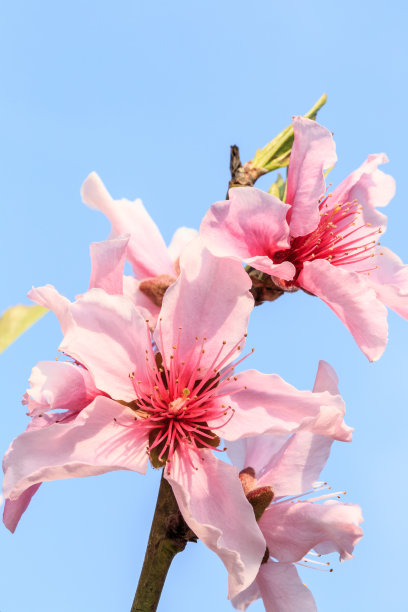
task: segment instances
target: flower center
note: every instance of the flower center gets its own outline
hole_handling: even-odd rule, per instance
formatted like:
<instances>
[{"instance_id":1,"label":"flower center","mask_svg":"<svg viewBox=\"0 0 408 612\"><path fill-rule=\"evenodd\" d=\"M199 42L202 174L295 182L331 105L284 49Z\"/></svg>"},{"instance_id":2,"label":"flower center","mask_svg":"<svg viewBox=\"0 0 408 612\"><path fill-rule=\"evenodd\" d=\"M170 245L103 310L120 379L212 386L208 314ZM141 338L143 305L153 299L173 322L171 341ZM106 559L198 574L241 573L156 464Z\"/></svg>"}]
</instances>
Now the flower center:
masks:
<instances>
[{"instance_id":1,"label":"flower center","mask_svg":"<svg viewBox=\"0 0 408 612\"><path fill-rule=\"evenodd\" d=\"M228 351L224 340L209 367L202 368L201 364L205 349L206 337L201 340L197 337L196 342L186 361L180 358L178 348L181 332L180 328L178 343L172 347L174 352L168 358L164 353L155 352L150 340L150 331L148 330L150 348L146 352L146 381L137 381L131 376L137 399L132 406L137 416L136 426L146 428L149 440L148 451L153 467L162 467L166 464L170 464L175 452L185 453L191 463L189 451L205 448L219 449L220 439L214 431L224 426L232 418L234 411L231 407L223 403L222 397L231 393L223 393L223 387L230 383L234 369L246 356L233 364L227 365L235 352L241 348L239 342Z\"/></svg>"},{"instance_id":2,"label":"flower center","mask_svg":"<svg viewBox=\"0 0 408 612\"><path fill-rule=\"evenodd\" d=\"M299 275L305 262L317 259L326 259L333 265L338 266L353 265L354 270L360 272L369 272L377 267L369 264L369 259L375 256L373 250L377 242L378 234L382 234L382 229L371 230L371 223L361 223L359 218L362 208L356 200L340 204L334 207L329 207L328 201L332 194L328 194L319 204L320 220L318 227L312 232L305 236L301 236L291 239L291 245L289 249L280 251L274 254L273 259L274 263L281 263L289 260L296 268L295 282ZM354 265L361 263L361 269Z\"/></svg>"}]
</instances>

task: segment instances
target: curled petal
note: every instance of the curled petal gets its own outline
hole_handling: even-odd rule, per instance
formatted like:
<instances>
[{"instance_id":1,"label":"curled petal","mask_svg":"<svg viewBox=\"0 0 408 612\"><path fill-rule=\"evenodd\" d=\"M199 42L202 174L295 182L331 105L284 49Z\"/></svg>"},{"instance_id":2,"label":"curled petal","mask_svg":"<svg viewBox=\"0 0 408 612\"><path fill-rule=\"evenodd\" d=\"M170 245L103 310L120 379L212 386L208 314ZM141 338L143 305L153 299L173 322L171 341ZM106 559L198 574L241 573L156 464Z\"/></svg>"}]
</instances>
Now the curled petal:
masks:
<instances>
[{"instance_id":1,"label":"curled petal","mask_svg":"<svg viewBox=\"0 0 408 612\"><path fill-rule=\"evenodd\" d=\"M95 242L90 245L90 249L92 268L89 288L100 288L113 295L117 294L120 295L123 293L123 276L127 245L129 241L129 236L124 236L101 242Z\"/></svg>"},{"instance_id":2,"label":"curled petal","mask_svg":"<svg viewBox=\"0 0 408 612\"><path fill-rule=\"evenodd\" d=\"M311 262L306 262L299 277L300 286L323 300L335 313L342 321L349 330L360 348L370 361L376 361L382 354L386 347L388 331L387 318L387 311L384 305L378 299L374 290L361 275L332 265L327 260L318 260Z\"/></svg>"},{"instance_id":3,"label":"curled petal","mask_svg":"<svg viewBox=\"0 0 408 612\"><path fill-rule=\"evenodd\" d=\"M325 195L326 188L323 171L336 163L337 157L331 132L314 121L299 116L293 118L294 136L294 142L290 158L288 173L286 203L291 204L290 217L290 234L294 237L306 235L315 230L320 221L319 206L319 199Z\"/></svg>"},{"instance_id":4,"label":"curled petal","mask_svg":"<svg viewBox=\"0 0 408 612\"><path fill-rule=\"evenodd\" d=\"M280 561L291 562L300 561L312 548L321 553L338 552L342 561L351 558L354 547L364 534L358 524L363 521L360 506L332 501L320 504L307 501L307 502L271 504L261 517L259 524L265 537L271 555Z\"/></svg>"},{"instance_id":5,"label":"curled petal","mask_svg":"<svg viewBox=\"0 0 408 612\"><path fill-rule=\"evenodd\" d=\"M71 303L68 299L60 294L53 286L48 284L44 286L36 288L32 288L27 295L31 300L53 311L59 321L63 334L66 333L72 321L70 310Z\"/></svg>"},{"instance_id":6,"label":"curled petal","mask_svg":"<svg viewBox=\"0 0 408 612\"><path fill-rule=\"evenodd\" d=\"M380 206L386 206L395 194L395 180L389 175L379 170L378 166L388 162L388 157L384 154L373 154L368 156L367 160L356 170L352 173L333 191L332 198L332 206L339 202L344 202L351 201L355 199L362 205L367 205L372 208Z\"/></svg>"},{"instance_id":7,"label":"curled petal","mask_svg":"<svg viewBox=\"0 0 408 612\"><path fill-rule=\"evenodd\" d=\"M338 384L339 380L337 375L333 367L327 362L321 359L319 362L314 385L313 392L322 392L327 391L333 395L339 395Z\"/></svg>"},{"instance_id":8,"label":"curled petal","mask_svg":"<svg viewBox=\"0 0 408 612\"><path fill-rule=\"evenodd\" d=\"M92 172L83 183L81 193L84 203L91 207L99 210L105 214L112 224L112 236L117 236L125 234L130 234L127 256L132 266L136 277L140 279L165 273L174 275L173 266L163 239L157 227L145 209L140 199L132 202L126 199L115 200L111 197L103 183L96 173Z\"/></svg>"},{"instance_id":9,"label":"curled petal","mask_svg":"<svg viewBox=\"0 0 408 612\"><path fill-rule=\"evenodd\" d=\"M91 402L95 397L101 393L95 386L89 372L83 368L69 362L51 361L49 362L39 362L33 369L29 379L30 387L23 403L27 404L31 416L38 415L49 410L70 410L78 412Z\"/></svg>"},{"instance_id":10,"label":"curled petal","mask_svg":"<svg viewBox=\"0 0 408 612\"><path fill-rule=\"evenodd\" d=\"M190 459L176 452L169 473L165 472L165 476L171 485L180 509L187 524L202 541L221 558L229 573L229 597L233 598L252 583L256 575L265 552L265 541L256 522L253 511L243 492L236 468L215 458L211 451L203 451L196 453L192 451ZM194 467L189 463L193 459Z\"/></svg>"}]
</instances>

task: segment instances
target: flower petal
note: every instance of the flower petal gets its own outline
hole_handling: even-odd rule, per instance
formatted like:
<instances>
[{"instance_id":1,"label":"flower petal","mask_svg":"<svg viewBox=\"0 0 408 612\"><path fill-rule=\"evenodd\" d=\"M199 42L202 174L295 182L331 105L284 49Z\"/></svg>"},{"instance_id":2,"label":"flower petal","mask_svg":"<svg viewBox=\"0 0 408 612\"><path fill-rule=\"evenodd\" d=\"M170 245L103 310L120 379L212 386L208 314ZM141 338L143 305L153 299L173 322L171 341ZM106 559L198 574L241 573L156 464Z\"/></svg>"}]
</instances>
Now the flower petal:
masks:
<instances>
[{"instance_id":1,"label":"flower petal","mask_svg":"<svg viewBox=\"0 0 408 612\"><path fill-rule=\"evenodd\" d=\"M14 533L23 513L25 512L32 498L37 491L41 484L42 483L38 483L27 488L18 498L13 500L7 499L5 501L3 516L3 522L7 529L12 533Z\"/></svg>"},{"instance_id":2,"label":"flower petal","mask_svg":"<svg viewBox=\"0 0 408 612\"><path fill-rule=\"evenodd\" d=\"M290 495L298 495L308 490L318 478L328 459L333 440L328 437L302 431L293 435L281 449L278 453L274 454L266 465L258 481L258 486L269 485L273 486L275 498Z\"/></svg>"},{"instance_id":3,"label":"flower petal","mask_svg":"<svg viewBox=\"0 0 408 612\"><path fill-rule=\"evenodd\" d=\"M360 348L370 361L375 361L381 356L386 346L388 330L387 319L387 311L385 307L378 299L375 292L361 275L332 265L326 260L318 260L311 262L306 262L298 279L300 286L323 300L335 313L342 321L349 330Z\"/></svg>"},{"instance_id":4,"label":"flower petal","mask_svg":"<svg viewBox=\"0 0 408 612\"><path fill-rule=\"evenodd\" d=\"M139 290L140 282L132 276L125 275L123 278L123 295L127 296L140 311L145 320L149 319L149 324L152 330L155 327L158 315L160 311L160 307L154 304L152 300L142 292Z\"/></svg>"},{"instance_id":5,"label":"flower petal","mask_svg":"<svg viewBox=\"0 0 408 612\"><path fill-rule=\"evenodd\" d=\"M123 290L123 276L126 253L127 246L129 242L129 236L124 236L101 242L95 242L90 245L90 249L92 268L89 288L100 288L113 295L117 294L122 296Z\"/></svg>"},{"instance_id":6,"label":"flower petal","mask_svg":"<svg viewBox=\"0 0 408 612\"><path fill-rule=\"evenodd\" d=\"M181 512L188 525L203 542L221 558L229 573L229 597L234 597L252 583L257 573L265 551L265 541L256 522L253 511L243 492L236 468L216 458L210 450L197 453L191 451L191 457L196 468L192 467L189 458L176 452L169 473L165 472L165 476L171 484Z\"/></svg>"},{"instance_id":7,"label":"flower petal","mask_svg":"<svg viewBox=\"0 0 408 612\"><path fill-rule=\"evenodd\" d=\"M3 489L5 497L14 500L18 498L30 487L44 481L91 476L121 469L136 471L142 473L146 472L148 459L146 452L146 435L143 430L129 426L135 424L133 411L105 397L99 396L72 421L66 424L59 423L38 429L25 431L14 440L4 458L3 467L5 474Z\"/></svg>"},{"instance_id":8,"label":"flower petal","mask_svg":"<svg viewBox=\"0 0 408 612\"><path fill-rule=\"evenodd\" d=\"M286 218L289 207L274 196L255 188L243 187L237 187L229 191L229 200L215 203L205 215L200 228L200 233L204 240L207 247L216 255L222 257L231 256L243 261L257 269L286 280L291 280L295 273L295 268L291 263L273 264L273 257L277 250L289 248L289 229Z\"/></svg>"},{"instance_id":9,"label":"flower petal","mask_svg":"<svg viewBox=\"0 0 408 612\"><path fill-rule=\"evenodd\" d=\"M265 537L271 555L280 561L291 562L300 561L312 548L321 553L338 552L342 561L351 558L354 547L364 534L358 524L362 522L361 508L356 505L330 501L323 504L313 503L308 501L295 503L272 503L259 520L259 524Z\"/></svg>"},{"instance_id":10,"label":"flower petal","mask_svg":"<svg viewBox=\"0 0 408 612\"><path fill-rule=\"evenodd\" d=\"M168 247L168 253L173 263L174 264L181 255L184 249L187 245L190 242L196 237L198 233L195 229L185 227L181 227L176 230ZM171 273L174 274L174 271Z\"/></svg>"},{"instance_id":11,"label":"flower petal","mask_svg":"<svg viewBox=\"0 0 408 612\"><path fill-rule=\"evenodd\" d=\"M91 402L96 396L102 394L94 385L92 378L87 370L69 362L53 361L40 362L33 368L29 379L30 387L27 391L27 398L22 402L28 406L30 416L38 415L49 410L72 410L78 412Z\"/></svg>"},{"instance_id":12,"label":"flower petal","mask_svg":"<svg viewBox=\"0 0 408 612\"><path fill-rule=\"evenodd\" d=\"M321 359L319 362L314 385L313 392L322 392L327 391L333 395L339 395L338 384L339 380L337 375L333 367L327 362Z\"/></svg>"},{"instance_id":13,"label":"flower petal","mask_svg":"<svg viewBox=\"0 0 408 612\"><path fill-rule=\"evenodd\" d=\"M147 325L140 312L125 296L110 295L99 289L92 289L78 299L70 308L73 324L60 345L60 350L74 358L89 370L97 387L115 399L131 401L136 397L130 374L135 371L137 378L144 380L146 376L146 356L145 351L148 347Z\"/></svg>"},{"instance_id":14,"label":"flower petal","mask_svg":"<svg viewBox=\"0 0 408 612\"><path fill-rule=\"evenodd\" d=\"M261 593L257 583L256 578L254 581L248 588L241 592L235 597L231 600L231 604L233 605L236 610L245 611L249 605L261 597Z\"/></svg>"},{"instance_id":15,"label":"flower petal","mask_svg":"<svg viewBox=\"0 0 408 612\"><path fill-rule=\"evenodd\" d=\"M166 291L160 315L160 324L155 333L156 343L168 358L173 352L173 346L177 346L180 360L191 361L201 348L201 344L204 340L203 354L200 364L203 370L212 364L215 357L223 346L223 357L238 344L242 347L250 313L253 307L253 298L249 292L251 281L239 262L224 258L215 257L203 245L199 237L186 247L180 260L181 274L175 283ZM234 350L228 361L232 360L238 353Z\"/></svg>"},{"instance_id":16,"label":"flower petal","mask_svg":"<svg viewBox=\"0 0 408 612\"><path fill-rule=\"evenodd\" d=\"M259 574L256 580L262 597L266 612L317 612L317 608L313 597L310 591L301 581L294 565L287 563L277 563L270 561L261 566Z\"/></svg>"},{"instance_id":17,"label":"flower petal","mask_svg":"<svg viewBox=\"0 0 408 612\"><path fill-rule=\"evenodd\" d=\"M240 471L247 467L252 467L255 472L258 479L263 469L280 450L286 443L288 439L288 435L263 434L259 436L248 437L228 442L227 452L233 464L237 466Z\"/></svg>"},{"instance_id":18,"label":"flower petal","mask_svg":"<svg viewBox=\"0 0 408 612\"><path fill-rule=\"evenodd\" d=\"M137 278L141 279L162 274L174 274L173 266L164 241L157 227L145 209L140 199L132 202L126 199L113 200L98 175L93 171L83 183L81 193L84 203L93 208L98 209L106 215L112 224L112 236L118 236L124 234L130 234L127 256Z\"/></svg>"},{"instance_id":19,"label":"flower petal","mask_svg":"<svg viewBox=\"0 0 408 612\"><path fill-rule=\"evenodd\" d=\"M72 322L72 318L70 314L70 301L59 293L52 285L47 284L47 285L41 287L35 288L34 287L28 292L27 296L33 301L53 311L59 321L63 334L65 334Z\"/></svg>"},{"instance_id":20,"label":"flower petal","mask_svg":"<svg viewBox=\"0 0 408 612\"><path fill-rule=\"evenodd\" d=\"M392 176L378 170L378 166L389 161L385 154L373 154L368 156L367 160L356 170L352 173L333 191L332 198L332 206L339 202L350 202L355 199L361 204L366 204L372 208L379 206L386 206L395 194L395 181Z\"/></svg>"},{"instance_id":21,"label":"flower petal","mask_svg":"<svg viewBox=\"0 0 408 612\"><path fill-rule=\"evenodd\" d=\"M223 402L234 409L234 415L226 425L217 429L218 435L228 440L234 440L244 437L258 435L263 433L286 434L303 429L341 440L350 440L352 429L344 423L344 402L339 395L334 396L327 392L321 393L313 393L309 391L300 391L274 374L263 374L255 370L248 370L236 375L236 380L231 385L235 393L223 397Z\"/></svg>"},{"instance_id":22,"label":"flower petal","mask_svg":"<svg viewBox=\"0 0 408 612\"><path fill-rule=\"evenodd\" d=\"M323 171L334 165L337 159L334 143L331 132L314 121L299 116L293 118L294 136L294 142L290 158L288 173L286 202L292 205L290 213L290 234L294 237L307 235L318 226L320 219L318 203L320 198L325 195L326 189Z\"/></svg>"},{"instance_id":23,"label":"flower petal","mask_svg":"<svg viewBox=\"0 0 408 612\"><path fill-rule=\"evenodd\" d=\"M390 308L406 319L408 319L408 265L404 264L400 258L390 250L382 246L376 248L376 253L375 262L379 266L375 269L370 271L370 275L366 277L368 284L373 287L379 299Z\"/></svg>"}]
</instances>

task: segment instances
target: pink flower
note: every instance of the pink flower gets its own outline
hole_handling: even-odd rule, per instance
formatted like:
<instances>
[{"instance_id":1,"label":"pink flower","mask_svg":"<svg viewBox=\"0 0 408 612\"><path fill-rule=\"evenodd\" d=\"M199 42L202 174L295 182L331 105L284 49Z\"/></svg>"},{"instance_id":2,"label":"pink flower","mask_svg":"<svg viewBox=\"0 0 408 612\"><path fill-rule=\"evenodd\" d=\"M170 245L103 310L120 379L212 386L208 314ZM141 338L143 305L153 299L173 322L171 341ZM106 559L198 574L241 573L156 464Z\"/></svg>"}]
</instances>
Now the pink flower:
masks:
<instances>
[{"instance_id":1,"label":"pink flower","mask_svg":"<svg viewBox=\"0 0 408 612\"><path fill-rule=\"evenodd\" d=\"M366 161L331 193L327 195L323 171L336 162L335 146L330 132L315 122L298 116L294 120L294 142L288 171L286 204L274 196L254 188L234 188L229 192L230 200L214 204L204 218L200 231L211 251L218 256L232 256L273 277L277 287L288 290L301 288L321 298L340 318L352 334L360 348L371 361L378 359L386 348L387 336L386 305L408 319L408 269L395 254L380 245L378 241L386 226L386 217L375 208L386 205L394 195L395 185L391 177L378 170L378 165L388 161L385 155L370 155Z\"/></svg>"},{"instance_id":2,"label":"pink flower","mask_svg":"<svg viewBox=\"0 0 408 612\"><path fill-rule=\"evenodd\" d=\"M332 442L329 438L303 431L288 437L263 436L242 440L229 445L229 453L235 463L241 468L240 476L243 487L257 514L259 525L267 543L267 550L255 582L231 601L238 610L245 610L250 603L261 597L267 612L315 612L316 606L312 595L299 578L295 565L303 566L328 571L329 563L321 560L321 555L338 551L341 560L351 559L353 549L364 533L358 525L363 521L359 506L337 501L345 492L327 492L326 483L316 482L329 455ZM331 367L325 362L320 362L314 390L319 391L326 390L337 394L337 378Z\"/></svg>"},{"instance_id":3,"label":"pink flower","mask_svg":"<svg viewBox=\"0 0 408 612\"><path fill-rule=\"evenodd\" d=\"M234 368L245 356L236 361L245 342L245 331L254 300L249 293L250 281L240 264L231 260L212 256L197 240L187 247L181 259L181 274L165 295L159 321L152 337L148 323L127 296L109 294L101 288L92 289L71 304L50 286L34 290L32 297L52 308L59 318L64 335L60 349L88 372L96 389L102 392L72 420L26 431L14 440L4 459L4 495L9 500L18 499L43 481L88 476L121 469L145 473L149 458L154 466L165 466L165 476L171 485L185 520L200 539L220 556L230 573L230 596L234 596L249 585L255 577L265 550L265 542L240 484L237 469L214 456L221 438L228 440L265 433L288 434L295 431L306 430L349 441L352 432L344 423L344 403L339 395L298 391L276 376L250 370L234 375Z\"/></svg>"},{"instance_id":4,"label":"pink flower","mask_svg":"<svg viewBox=\"0 0 408 612\"><path fill-rule=\"evenodd\" d=\"M49 426L54 423L66 423L76 418L82 409L91 403L95 397L104 393L96 388L88 371L77 363L54 361L52 362L40 362L33 368L29 381L31 386L24 395L22 404L28 406L28 415L32 418L27 427L27 431ZM90 250L92 269L89 287L103 289L110 294L124 295L124 278L123 274L126 251L130 237L126 236L91 244ZM38 289L32 289L28 295L34 301L54 311L59 319L63 333L68 330L70 319L69 310L70 302L49 285ZM14 532L20 519L41 484L37 483L26 490L17 498L5 500L3 519L9 531ZM127 296L137 303L137 292L135 299L133 295ZM144 311L143 306L139 307Z\"/></svg>"},{"instance_id":5,"label":"pink flower","mask_svg":"<svg viewBox=\"0 0 408 612\"><path fill-rule=\"evenodd\" d=\"M83 183L81 192L84 203L103 212L112 224L111 238L128 238L125 254L133 269L134 277L126 275L122 281L124 294L129 296L136 304L146 310L146 315L152 319L156 318L159 312L163 295L168 286L174 282L179 273L179 258L184 248L197 234L196 230L184 227L178 228L167 248L158 228L144 207L140 198L132 202L126 199L115 200L111 197L98 175L93 171ZM109 259L105 243L95 243L91 248L95 268L98 264L96 260L101 258L104 268ZM97 286L91 277L92 287ZM110 292L121 293L117 291Z\"/></svg>"}]
</instances>

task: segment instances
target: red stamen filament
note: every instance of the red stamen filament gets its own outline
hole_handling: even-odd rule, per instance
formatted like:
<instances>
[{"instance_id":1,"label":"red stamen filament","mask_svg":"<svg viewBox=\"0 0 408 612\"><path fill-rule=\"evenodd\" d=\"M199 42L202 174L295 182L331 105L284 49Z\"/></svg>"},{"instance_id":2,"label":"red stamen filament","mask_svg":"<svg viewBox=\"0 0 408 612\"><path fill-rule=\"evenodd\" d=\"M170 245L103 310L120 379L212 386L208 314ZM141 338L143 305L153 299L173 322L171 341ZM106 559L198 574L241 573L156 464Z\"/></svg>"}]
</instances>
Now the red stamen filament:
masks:
<instances>
[{"instance_id":1,"label":"red stamen filament","mask_svg":"<svg viewBox=\"0 0 408 612\"><path fill-rule=\"evenodd\" d=\"M317 259L327 259L333 265L345 266L368 260L375 255L373 250L378 241L372 238L382 232L381 228L374 230L370 230L370 224L360 222L359 217L362 209L356 201L339 204L328 210L328 195L319 205L321 219L317 228L308 235L292 238L290 248L274 254L273 259L274 263L281 263L289 260L296 268L297 272L295 280L300 273L305 262ZM359 272L366 273L376 268L370 267L363 269Z\"/></svg>"},{"instance_id":2,"label":"red stamen filament","mask_svg":"<svg viewBox=\"0 0 408 612\"><path fill-rule=\"evenodd\" d=\"M196 346L186 361L181 361L179 348L181 335L181 328L179 331L177 344L173 346L174 353L168 356L162 349L160 361L153 350L150 330L147 322L148 346L146 353L146 377L144 382L134 380L134 375L130 375L136 395L135 410L137 416L134 423L127 426L144 428L149 436L149 453L155 448L159 461L170 464L176 451L187 454L192 465L192 460L189 455L189 449L208 448L220 452L224 451L213 447L220 441L213 431L224 427L234 415L234 408L221 403L221 398L232 393L240 392L241 388L220 393L226 385L231 385L231 375L237 365L241 363L248 355L241 358L233 364L227 364L244 342L244 337L223 355L227 343L224 341L208 367L202 368L206 338L196 339ZM160 344L164 346L161 321L159 321Z\"/></svg>"}]
</instances>

